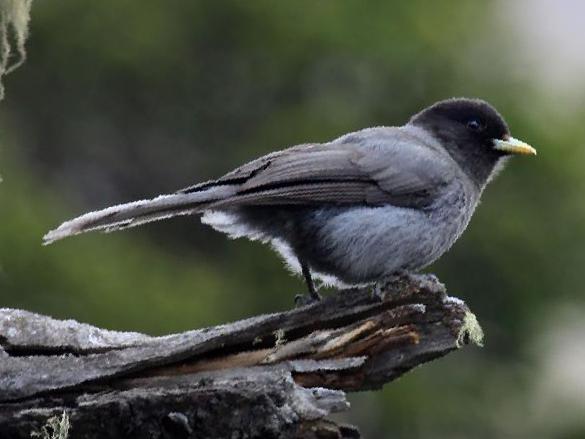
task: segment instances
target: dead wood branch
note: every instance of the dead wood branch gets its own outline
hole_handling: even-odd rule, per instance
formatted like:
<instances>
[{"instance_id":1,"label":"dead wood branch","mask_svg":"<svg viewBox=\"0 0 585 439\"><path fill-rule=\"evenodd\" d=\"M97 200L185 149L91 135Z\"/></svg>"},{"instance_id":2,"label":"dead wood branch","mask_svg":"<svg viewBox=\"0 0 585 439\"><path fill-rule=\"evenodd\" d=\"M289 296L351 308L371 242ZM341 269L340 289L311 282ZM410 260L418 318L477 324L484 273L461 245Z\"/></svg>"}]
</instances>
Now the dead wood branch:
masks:
<instances>
[{"instance_id":1,"label":"dead wood branch","mask_svg":"<svg viewBox=\"0 0 585 439\"><path fill-rule=\"evenodd\" d=\"M431 275L398 277L380 287L384 297L373 296L369 290L342 291L316 304L284 312L258 316L229 324L161 337L109 331L73 321L60 321L21 310L0 309L0 438L29 438L32 431L39 431L48 418L68 413L71 438L297 438L302 437L327 438L360 437L355 428L336 424L325 419L329 414L349 409L345 392L378 388L416 366L446 354L467 341L469 310L463 302L446 296L443 286Z\"/></svg>"}]
</instances>

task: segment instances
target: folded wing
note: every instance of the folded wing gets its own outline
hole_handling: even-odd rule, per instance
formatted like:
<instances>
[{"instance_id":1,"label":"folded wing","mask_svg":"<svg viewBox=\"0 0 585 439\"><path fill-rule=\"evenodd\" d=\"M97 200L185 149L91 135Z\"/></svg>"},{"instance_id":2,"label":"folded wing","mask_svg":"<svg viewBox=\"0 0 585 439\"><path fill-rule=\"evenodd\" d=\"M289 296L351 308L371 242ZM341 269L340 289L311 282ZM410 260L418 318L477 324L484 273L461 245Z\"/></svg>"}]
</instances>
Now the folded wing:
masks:
<instances>
[{"instance_id":1,"label":"folded wing","mask_svg":"<svg viewBox=\"0 0 585 439\"><path fill-rule=\"evenodd\" d=\"M44 237L45 243L93 230L117 230L179 215L193 214L210 209L222 209L248 205L289 205L356 204L377 205L388 204L414 208L423 207L433 201L439 191L452 180L453 176L448 158L424 144L416 137L400 128L375 128L352 134L326 144L301 145L267 155L244 165L218 179L186 188L174 194L160 196L153 199L119 205L87 214L64 223Z\"/></svg>"},{"instance_id":2,"label":"folded wing","mask_svg":"<svg viewBox=\"0 0 585 439\"><path fill-rule=\"evenodd\" d=\"M390 204L406 207L422 207L434 201L436 194L453 179L452 167L448 165L450 159L424 144L410 133L405 133L399 128L376 128L380 136L373 136L370 129L362 138L358 132L347 138L325 144L303 145L278 152L249 163L217 180L189 188L182 192L189 193L223 185L234 185L235 195L209 204L208 209L242 205L320 204L324 203L343 204Z\"/></svg>"}]
</instances>

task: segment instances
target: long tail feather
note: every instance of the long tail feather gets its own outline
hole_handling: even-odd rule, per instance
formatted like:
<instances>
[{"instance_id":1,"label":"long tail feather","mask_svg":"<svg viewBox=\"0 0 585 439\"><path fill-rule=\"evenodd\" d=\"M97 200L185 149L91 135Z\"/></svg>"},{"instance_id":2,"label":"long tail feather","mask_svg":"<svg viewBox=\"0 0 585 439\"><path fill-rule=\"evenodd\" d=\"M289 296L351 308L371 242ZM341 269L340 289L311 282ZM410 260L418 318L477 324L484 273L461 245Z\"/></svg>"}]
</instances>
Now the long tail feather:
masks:
<instances>
[{"instance_id":1,"label":"long tail feather","mask_svg":"<svg viewBox=\"0 0 585 439\"><path fill-rule=\"evenodd\" d=\"M163 195L147 200L142 200L114 206L88 213L63 223L57 228L47 233L43 238L43 244L47 245L64 238L86 232L100 230L108 232L136 226L150 222L180 215L187 215L201 211L211 202L216 201L232 194L233 190L227 187L217 187L205 191L186 194L176 193L178 194Z\"/></svg>"}]
</instances>

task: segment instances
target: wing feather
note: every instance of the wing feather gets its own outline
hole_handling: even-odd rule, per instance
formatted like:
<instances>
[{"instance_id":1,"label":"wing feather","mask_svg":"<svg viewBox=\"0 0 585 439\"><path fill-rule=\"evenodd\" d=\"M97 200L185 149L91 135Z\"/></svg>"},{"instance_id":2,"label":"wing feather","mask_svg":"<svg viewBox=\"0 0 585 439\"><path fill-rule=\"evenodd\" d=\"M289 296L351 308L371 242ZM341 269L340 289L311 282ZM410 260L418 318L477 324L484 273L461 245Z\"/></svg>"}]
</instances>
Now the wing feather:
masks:
<instances>
[{"instance_id":1,"label":"wing feather","mask_svg":"<svg viewBox=\"0 0 585 439\"><path fill-rule=\"evenodd\" d=\"M239 205L304 204L329 203L338 204L391 204L408 207L420 207L431 203L437 191L441 190L454 176L448 158L414 137L411 133L403 134L399 128L378 128L369 130L360 138L360 132L352 134L351 141L338 140L327 144L303 145L268 155L246 165L216 181L217 185L228 184L232 181L237 181L235 195L213 203L210 208ZM372 134L372 130L380 131L378 136Z\"/></svg>"},{"instance_id":2,"label":"wing feather","mask_svg":"<svg viewBox=\"0 0 585 439\"><path fill-rule=\"evenodd\" d=\"M427 145L424 138L418 138L407 128L374 128L347 135L327 144L301 145L267 155L244 165L216 180L201 183L173 194L112 207L85 215L65 223L45 236L46 243L72 235L93 230L116 230L170 217L201 212L205 210L247 205L365 204L372 205L388 204L414 208L426 206L435 200L437 192L452 180L456 168L441 149Z\"/></svg>"}]
</instances>

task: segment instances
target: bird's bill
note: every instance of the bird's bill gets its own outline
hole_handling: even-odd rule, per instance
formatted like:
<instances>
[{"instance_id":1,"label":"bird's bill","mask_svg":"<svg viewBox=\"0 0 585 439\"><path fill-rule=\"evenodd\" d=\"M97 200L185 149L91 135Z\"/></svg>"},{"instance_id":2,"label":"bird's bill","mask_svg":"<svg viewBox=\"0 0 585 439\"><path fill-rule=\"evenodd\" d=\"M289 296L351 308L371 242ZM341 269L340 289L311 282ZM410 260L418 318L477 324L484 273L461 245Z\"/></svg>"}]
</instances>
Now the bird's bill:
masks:
<instances>
[{"instance_id":1,"label":"bird's bill","mask_svg":"<svg viewBox=\"0 0 585 439\"><path fill-rule=\"evenodd\" d=\"M526 143L520 140L516 139L512 137L508 137L503 140L498 139L494 139L494 149L511 154L520 155L536 155L537 151L533 147Z\"/></svg>"}]
</instances>

